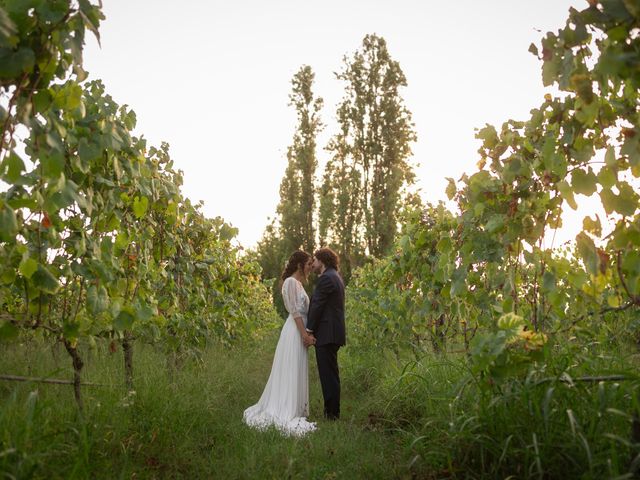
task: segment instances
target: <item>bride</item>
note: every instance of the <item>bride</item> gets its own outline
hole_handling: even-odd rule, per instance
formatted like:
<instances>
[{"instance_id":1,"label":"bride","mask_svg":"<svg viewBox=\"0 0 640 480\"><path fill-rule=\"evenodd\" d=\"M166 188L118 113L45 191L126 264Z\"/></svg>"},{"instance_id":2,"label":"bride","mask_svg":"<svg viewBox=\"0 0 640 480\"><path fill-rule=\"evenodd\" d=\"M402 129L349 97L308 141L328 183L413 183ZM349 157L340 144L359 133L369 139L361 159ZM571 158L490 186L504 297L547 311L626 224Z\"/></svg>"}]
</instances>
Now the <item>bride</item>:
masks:
<instances>
[{"instance_id":1,"label":"bride","mask_svg":"<svg viewBox=\"0 0 640 480\"><path fill-rule=\"evenodd\" d=\"M307 252L297 251L290 256L282 276L282 293L285 307L289 314L283 327L276 348L270 376L258 403L246 409L243 416L245 424L262 430L272 425L284 433L299 436L316 429L316 424L305 419L309 412L308 355L306 344L313 343L313 339L306 330L306 325L309 299L301 283L306 282L311 269L313 259Z\"/></svg>"}]
</instances>

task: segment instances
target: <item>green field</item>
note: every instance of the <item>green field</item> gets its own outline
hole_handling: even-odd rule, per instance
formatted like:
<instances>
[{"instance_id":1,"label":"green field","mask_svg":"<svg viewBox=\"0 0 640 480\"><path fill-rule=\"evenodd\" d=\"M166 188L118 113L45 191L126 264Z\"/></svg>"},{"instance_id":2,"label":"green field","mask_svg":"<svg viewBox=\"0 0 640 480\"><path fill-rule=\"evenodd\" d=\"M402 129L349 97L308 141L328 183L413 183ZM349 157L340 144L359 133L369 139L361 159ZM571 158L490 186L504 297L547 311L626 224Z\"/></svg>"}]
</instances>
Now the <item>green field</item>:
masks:
<instances>
[{"instance_id":1,"label":"green field","mask_svg":"<svg viewBox=\"0 0 640 480\"><path fill-rule=\"evenodd\" d=\"M123 389L122 352L110 353L106 345L86 351L85 381L98 381L106 386L84 387L85 413L79 417L70 385L3 382L0 386L0 467L4 478L471 478L612 478L626 471L639 449L630 443L633 382L524 382L511 385L499 395L484 394L468 379L462 359L430 355L419 361L402 361L353 348L341 351L343 389L342 418L338 423L321 420L322 400L312 352L310 357L311 419L319 422L319 430L301 439L285 437L275 430L263 432L251 430L242 423L242 411L257 400L268 376L276 334L259 343L230 349L210 346L199 360L187 360L178 372L167 369L164 355L147 346L136 351L135 394ZM39 377L70 378L71 372L66 353L34 340L3 349L0 371ZM588 361L574 353L574 364L565 371L576 377L593 372L628 372L638 356L590 351ZM550 377L562 358L547 367Z\"/></svg>"},{"instance_id":2,"label":"green field","mask_svg":"<svg viewBox=\"0 0 640 480\"><path fill-rule=\"evenodd\" d=\"M310 370L311 419L320 421L319 430L303 439L287 438L275 430L260 432L249 429L242 422L242 411L257 400L268 376L275 337L251 348L226 349L210 347L199 362L189 362L171 378L164 366L164 357L148 347L136 353L136 394L127 394L122 385L122 353L109 354L106 349L88 354L85 380L95 379L110 386L84 388L86 411L83 419L78 416L71 386L3 382L0 386L1 397L0 422L0 468L6 478L354 478L360 477L379 478L399 477L406 470L401 438L371 422L367 410L373 393L362 388L363 374L345 352L343 375L344 392L342 421L330 423L318 418L323 410L313 356ZM37 376L68 377L70 373L66 352L53 350L28 342L3 354L0 370Z\"/></svg>"}]
</instances>

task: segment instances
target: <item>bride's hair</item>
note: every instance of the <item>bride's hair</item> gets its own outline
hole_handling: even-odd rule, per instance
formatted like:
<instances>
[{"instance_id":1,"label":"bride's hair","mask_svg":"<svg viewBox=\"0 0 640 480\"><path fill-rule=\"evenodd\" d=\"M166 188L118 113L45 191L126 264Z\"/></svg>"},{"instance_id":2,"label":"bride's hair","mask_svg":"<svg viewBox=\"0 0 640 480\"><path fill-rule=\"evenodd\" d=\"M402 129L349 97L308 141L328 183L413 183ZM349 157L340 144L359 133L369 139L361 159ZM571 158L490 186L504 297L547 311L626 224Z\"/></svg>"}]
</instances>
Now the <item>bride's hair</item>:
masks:
<instances>
[{"instance_id":1,"label":"bride's hair","mask_svg":"<svg viewBox=\"0 0 640 480\"><path fill-rule=\"evenodd\" d=\"M281 276L282 281L294 274L298 269L301 265L304 269L304 266L308 261L311 257L311 255L301 250L297 250L290 256L283 272Z\"/></svg>"}]
</instances>

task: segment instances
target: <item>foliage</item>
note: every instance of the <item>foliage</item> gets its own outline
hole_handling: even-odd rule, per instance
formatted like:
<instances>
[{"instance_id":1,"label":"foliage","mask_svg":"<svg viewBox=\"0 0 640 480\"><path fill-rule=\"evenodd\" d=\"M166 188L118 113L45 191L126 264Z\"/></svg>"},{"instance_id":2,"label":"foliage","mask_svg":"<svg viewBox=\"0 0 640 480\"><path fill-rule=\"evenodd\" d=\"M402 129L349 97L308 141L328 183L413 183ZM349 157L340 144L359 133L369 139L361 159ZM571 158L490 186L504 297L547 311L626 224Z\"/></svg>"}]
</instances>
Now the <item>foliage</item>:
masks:
<instances>
[{"instance_id":1,"label":"foliage","mask_svg":"<svg viewBox=\"0 0 640 480\"><path fill-rule=\"evenodd\" d=\"M195 205L181 196L182 173L175 171L166 145L148 150L144 139L133 136L136 113L115 103L99 81L81 83L86 77L80 65L85 27L97 33L101 9L83 0L76 5L68 1L0 3L3 32L3 56L34 59L10 70L10 60L0 72L3 125L0 155L0 177L7 186L0 194L0 335L4 339L15 337L20 329L47 332L54 340L63 342L74 362L77 400L83 363L76 348L79 338L123 340L126 361L131 368L131 342L136 336L183 351L199 346L209 337L229 342L271 319L271 310L256 264L243 264L231 242L237 231L219 219L207 220ZM127 371L127 382L131 382L132 370Z\"/></svg>"},{"instance_id":2,"label":"foliage","mask_svg":"<svg viewBox=\"0 0 640 480\"><path fill-rule=\"evenodd\" d=\"M534 45L529 49L543 60L543 83L556 85L563 93L554 99L549 93L526 121L508 120L499 130L488 124L476 134L481 143L478 171L448 182L447 194L458 206L455 213L438 204L408 216L391 254L357 272L348 290L351 346L393 352L401 364L409 351L414 359L398 376L380 417L413 437L414 460L437 467L450 476L475 474L479 477L577 477L631 476L638 472L637 366L627 353L638 349L640 241L640 198L638 194L640 119L638 115L640 10L634 1L592 1L584 11L570 10L566 27L543 38L541 51ZM554 231L562 225L563 208L576 209L581 196L599 195L606 217L585 217L582 230L570 245L553 246ZM435 375L441 365L446 373Z\"/></svg>"},{"instance_id":3,"label":"foliage","mask_svg":"<svg viewBox=\"0 0 640 480\"><path fill-rule=\"evenodd\" d=\"M408 363L387 358L382 379L372 388L371 416L376 428L391 432L400 432L407 446L407 463L413 471L425 471L437 478L596 478L632 477L640 450L633 436L633 412L637 407L637 364L623 339L615 346L593 343L587 346L580 339L546 346L553 352L544 366L539 366L514 380L501 384L499 390L477 381L474 373L469 370L467 357L459 355L426 356ZM626 379L621 381L597 381L603 373Z\"/></svg>"},{"instance_id":4,"label":"foliage","mask_svg":"<svg viewBox=\"0 0 640 480\"><path fill-rule=\"evenodd\" d=\"M320 111L323 105L323 98L314 96L313 85L315 75L309 66L302 66L292 79L292 90L290 94L290 105L295 108L298 121L292 144L287 151L287 167L280 185L280 199L277 209L277 217L269 223L254 253L262 268L263 279L271 283L272 299L277 310L283 317L286 313L280 290L280 276L289 257L295 250L302 249L313 255L316 243L316 200L315 173L317 168L316 139L323 126L320 117Z\"/></svg>"},{"instance_id":5,"label":"foliage","mask_svg":"<svg viewBox=\"0 0 640 480\"><path fill-rule=\"evenodd\" d=\"M377 293L368 295L378 303L386 301L383 293L410 292L413 306L407 317L413 329L435 322L429 304L424 306L424 297L437 297L436 303L447 307L434 312L444 314L445 328L453 334L464 332L464 344L468 347L467 328L493 330L500 315L511 313L521 316L534 331L557 331L590 319L607 319L623 311L636 316L640 305L638 274L640 237L638 208L640 199L632 185L637 184L638 136L640 125L637 110L638 77L635 70L622 66L638 64L637 11L621 2L594 3L582 12L572 9L566 27L557 34L548 34L543 41L543 78L546 85L554 82L567 93L560 99L547 95L541 107L532 110L529 121L506 121L500 132L488 125L476 134L482 142L477 173L463 175L459 184L451 180L446 194L457 203L459 214L443 214L428 208L423 215L432 221L410 220L395 248L396 254L383 260L379 268L388 274L387 281L375 282ZM584 231L577 236L574 247L556 249L544 243L560 225L564 203L575 209L576 195L591 195L598 193L608 218L584 218ZM588 94L583 83L586 77L590 86Z\"/></svg>"},{"instance_id":6,"label":"foliage","mask_svg":"<svg viewBox=\"0 0 640 480\"><path fill-rule=\"evenodd\" d=\"M414 174L409 159L411 152L410 144L416 140L410 113L404 104L399 90L406 85L406 79L398 62L392 59L384 39L375 35L367 35L363 40L361 50L356 51L352 58L345 57L343 70L336 77L345 82L345 96L336 111L340 129L326 148L334 154L327 164L322 189L321 212L321 238L339 246L348 266L364 253L378 258L388 252L395 238L403 188L414 181Z\"/></svg>"},{"instance_id":7,"label":"foliage","mask_svg":"<svg viewBox=\"0 0 640 480\"><path fill-rule=\"evenodd\" d=\"M455 231L456 219L442 204L435 206L428 205L424 210L412 210L405 216L395 254L384 258L356 271L347 298L347 308L353 321L350 329L354 342L364 341L367 345L371 343L377 348L390 348L397 353L409 345L414 352L419 353L424 349L423 344L426 340L436 351L442 348L447 335L454 335L449 330L456 327L458 318L467 319L471 306L461 302L452 302L452 290L454 299L457 287L451 283L454 272L450 263L455 261L452 248L448 257L443 247L447 240Z\"/></svg>"},{"instance_id":8,"label":"foliage","mask_svg":"<svg viewBox=\"0 0 640 480\"><path fill-rule=\"evenodd\" d=\"M343 71L335 75L345 83L345 96L337 108L339 130L325 147L332 155L326 165L320 188L315 188L315 170L318 164L315 155L316 137L322 127L319 117L322 100L314 98L311 88L314 75L309 67L302 67L294 77L291 101L298 113L298 124L293 144L288 151L288 165L280 187L280 202L277 209L278 216L267 228L257 249L266 278L275 278L280 271L272 270L274 260L281 256L280 266L292 250L302 246L312 253L317 238L320 245L331 245L340 255L343 278L349 282L352 269L365 263L369 256L376 258L388 252L397 233L400 210L408 204L415 204L418 197L407 192L407 187L413 183L414 175L409 159L411 152L410 143L416 140L410 113L405 106L399 91L407 82L398 62L391 58L384 38L368 34L363 40L362 49L355 52L352 58L345 57ZM314 221L316 203L318 204L317 221Z\"/></svg>"},{"instance_id":9,"label":"foliage","mask_svg":"<svg viewBox=\"0 0 640 480\"><path fill-rule=\"evenodd\" d=\"M544 360L543 349L547 341L547 336L543 333L525 329L526 326L522 318L512 313L507 313L498 319L496 331L483 335L476 336L471 343L470 355L472 370L488 380L490 386L503 379L507 379L517 376L524 377L535 362Z\"/></svg>"},{"instance_id":10,"label":"foliage","mask_svg":"<svg viewBox=\"0 0 640 480\"><path fill-rule=\"evenodd\" d=\"M284 249L290 253L300 248L312 254L315 244L315 225L314 218L316 193L315 188L315 172L317 167L316 148L316 138L323 126L319 116L323 103L322 97L315 98L312 89L315 75L309 66L302 66L292 79L292 91L290 95L290 104L296 108L298 123L292 144L289 148L287 155L288 162L286 171L280 186L280 202L277 209L279 217L279 233L284 244Z\"/></svg>"}]
</instances>

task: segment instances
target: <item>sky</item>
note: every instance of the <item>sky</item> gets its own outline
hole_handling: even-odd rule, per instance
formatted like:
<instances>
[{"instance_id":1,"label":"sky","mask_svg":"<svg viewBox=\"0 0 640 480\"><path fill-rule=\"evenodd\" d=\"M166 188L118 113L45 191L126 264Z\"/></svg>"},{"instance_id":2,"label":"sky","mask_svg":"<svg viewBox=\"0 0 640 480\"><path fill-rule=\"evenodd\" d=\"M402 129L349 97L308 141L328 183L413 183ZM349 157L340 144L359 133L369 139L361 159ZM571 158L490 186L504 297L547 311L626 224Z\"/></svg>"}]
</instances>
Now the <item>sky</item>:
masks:
<instances>
[{"instance_id":1,"label":"sky","mask_svg":"<svg viewBox=\"0 0 640 480\"><path fill-rule=\"evenodd\" d=\"M286 166L286 153L295 129L295 111L288 103L292 75L303 65L310 65L316 74L315 93L325 101L322 117L326 127L317 141L322 148L337 129L335 110L345 88L334 74L342 68L343 58L360 47L364 35L372 33L385 37L391 56L400 63L409 85L400 92L412 114L418 139L413 148L418 184L424 201L445 200L446 177L457 178L477 170L479 141L474 138L475 129L490 123L499 127L506 119L528 119L530 109L540 105L546 92L541 80L541 62L527 51L532 42L539 43L545 33L564 27L570 6L583 10L587 0L323 0L206 0L103 0L105 19L100 28L101 46L89 35L83 56L91 79L102 79L113 99L134 109L138 119L136 131L154 145L167 141L176 167L184 171L183 193L193 201L204 200L204 212L208 217L220 216L239 229L238 241L247 248L258 242L279 201L279 185ZM583 214L569 213L555 243L573 238L581 225ZM582 200L581 209L589 214L595 207L595 198ZM329 154L319 148L319 179Z\"/></svg>"}]
</instances>

